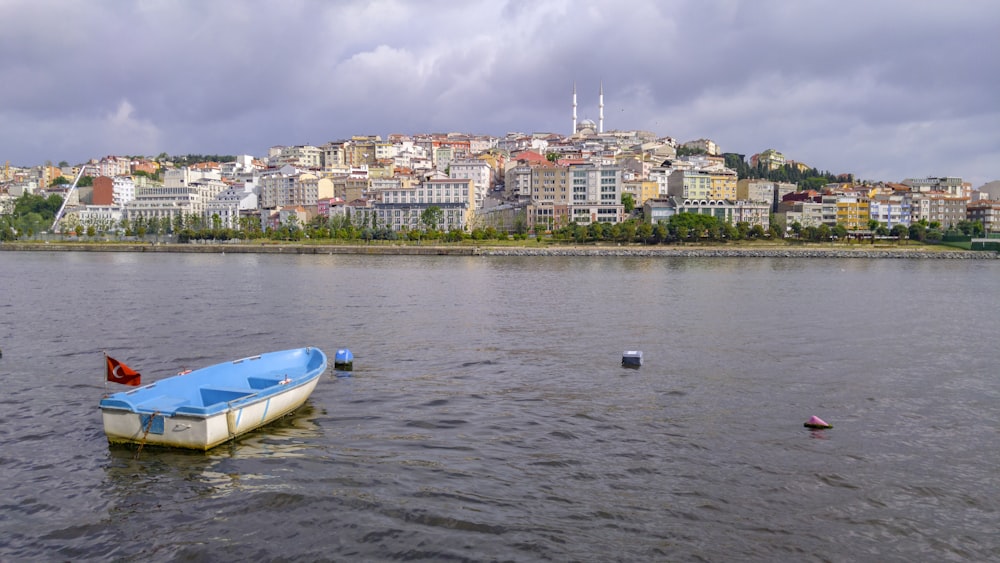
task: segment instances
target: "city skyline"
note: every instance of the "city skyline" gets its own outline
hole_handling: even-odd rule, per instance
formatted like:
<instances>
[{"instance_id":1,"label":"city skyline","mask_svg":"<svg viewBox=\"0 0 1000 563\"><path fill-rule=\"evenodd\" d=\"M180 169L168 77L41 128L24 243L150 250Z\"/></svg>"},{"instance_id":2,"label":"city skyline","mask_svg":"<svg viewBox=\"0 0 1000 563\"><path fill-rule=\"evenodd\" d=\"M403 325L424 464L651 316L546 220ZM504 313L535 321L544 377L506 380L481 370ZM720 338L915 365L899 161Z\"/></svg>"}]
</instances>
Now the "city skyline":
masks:
<instances>
[{"instance_id":1,"label":"city skyline","mask_svg":"<svg viewBox=\"0 0 1000 563\"><path fill-rule=\"evenodd\" d=\"M411 2L300 2L277 5L264 2L33 2L14 0L0 5L5 31L0 37L0 69L8 86L0 94L0 160L24 166L63 161L76 163L107 154L264 154L271 145L319 144L357 134L460 132L498 136L514 131L570 134L572 90L578 92L578 119L598 122L598 91L604 90L604 131L640 129L684 141L710 137L724 150L749 155L771 147L798 161L836 173L853 173L859 179L898 181L906 177L961 176L977 187L998 177L996 155L1000 153L1000 110L994 100L1000 68L994 27L1000 19L1000 5L977 2L839 2L835 6L763 1L606 3L557 1L489 3Z\"/></svg>"}]
</instances>

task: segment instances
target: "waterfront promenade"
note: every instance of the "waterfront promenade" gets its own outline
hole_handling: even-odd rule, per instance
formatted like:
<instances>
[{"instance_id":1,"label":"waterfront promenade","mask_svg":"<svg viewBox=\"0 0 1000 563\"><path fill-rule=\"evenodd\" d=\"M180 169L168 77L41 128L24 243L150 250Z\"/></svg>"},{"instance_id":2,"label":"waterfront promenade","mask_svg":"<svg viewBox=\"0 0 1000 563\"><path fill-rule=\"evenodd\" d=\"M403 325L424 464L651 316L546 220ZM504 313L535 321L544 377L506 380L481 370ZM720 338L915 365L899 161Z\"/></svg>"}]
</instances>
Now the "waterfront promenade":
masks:
<instances>
[{"instance_id":1,"label":"waterfront promenade","mask_svg":"<svg viewBox=\"0 0 1000 563\"><path fill-rule=\"evenodd\" d=\"M493 245L331 244L260 243L254 244L238 243L207 244L36 242L0 243L0 251L147 252L176 253L295 254L406 255L494 256L630 256L653 257L661 256L712 257L735 257L913 259L999 259L1000 253L990 251L970 251L934 246L906 247L858 245L772 245L750 246L702 245L683 246L605 245L562 245L558 244L513 246Z\"/></svg>"}]
</instances>

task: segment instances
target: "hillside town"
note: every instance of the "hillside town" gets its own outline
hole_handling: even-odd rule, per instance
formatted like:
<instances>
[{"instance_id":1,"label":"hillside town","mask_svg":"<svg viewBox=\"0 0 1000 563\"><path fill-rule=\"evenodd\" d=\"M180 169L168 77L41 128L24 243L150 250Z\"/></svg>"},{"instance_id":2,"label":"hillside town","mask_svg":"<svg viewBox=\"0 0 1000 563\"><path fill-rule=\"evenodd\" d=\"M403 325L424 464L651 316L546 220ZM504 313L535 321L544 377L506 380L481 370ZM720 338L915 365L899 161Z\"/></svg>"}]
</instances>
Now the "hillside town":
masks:
<instances>
[{"instance_id":1,"label":"hillside town","mask_svg":"<svg viewBox=\"0 0 1000 563\"><path fill-rule=\"evenodd\" d=\"M124 232L139 224L145 232L171 234L186 228L201 228L273 231L285 226L345 219L356 226L403 234L429 227L445 232L490 228L500 233L545 233L570 225L619 224L633 217L652 226L683 213L708 215L727 225L742 225L759 233L781 236L823 226L860 236L890 233L919 224L945 230L975 224L977 233L997 231L1000 218L1000 180L975 188L958 177L911 178L874 181L820 172L771 148L752 155L725 153L709 138L681 142L645 131L605 131L602 89L598 121L578 120L574 88L571 133L509 133L502 137L458 133L354 136L317 145L273 146L266 155L237 155L177 163L165 154L155 157L103 156L78 165L4 166L0 178L0 214L10 214L23 195L60 196L63 202L52 223L22 226L21 231L83 234ZM427 225L428 209L433 209L433 225Z\"/></svg>"}]
</instances>

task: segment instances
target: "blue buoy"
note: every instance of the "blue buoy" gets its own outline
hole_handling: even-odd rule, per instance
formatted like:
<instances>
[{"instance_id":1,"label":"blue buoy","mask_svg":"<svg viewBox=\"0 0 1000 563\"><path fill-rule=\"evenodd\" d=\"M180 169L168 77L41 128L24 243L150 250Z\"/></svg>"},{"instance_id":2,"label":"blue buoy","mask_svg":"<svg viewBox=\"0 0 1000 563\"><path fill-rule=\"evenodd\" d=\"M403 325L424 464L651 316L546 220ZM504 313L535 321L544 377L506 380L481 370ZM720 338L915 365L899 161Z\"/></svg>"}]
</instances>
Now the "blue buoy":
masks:
<instances>
[{"instance_id":1,"label":"blue buoy","mask_svg":"<svg viewBox=\"0 0 1000 563\"><path fill-rule=\"evenodd\" d=\"M346 349L337 349L335 356L334 365L336 369L347 370L352 370L353 366L353 355L351 351L345 348Z\"/></svg>"},{"instance_id":2,"label":"blue buoy","mask_svg":"<svg viewBox=\"0 0 1000 563\"><path fill-rule=\"evenodd\" d=\"M642 364L642 351L624 351L622 358L622 367L639 368Z\"/></svg>"}]
</instances>

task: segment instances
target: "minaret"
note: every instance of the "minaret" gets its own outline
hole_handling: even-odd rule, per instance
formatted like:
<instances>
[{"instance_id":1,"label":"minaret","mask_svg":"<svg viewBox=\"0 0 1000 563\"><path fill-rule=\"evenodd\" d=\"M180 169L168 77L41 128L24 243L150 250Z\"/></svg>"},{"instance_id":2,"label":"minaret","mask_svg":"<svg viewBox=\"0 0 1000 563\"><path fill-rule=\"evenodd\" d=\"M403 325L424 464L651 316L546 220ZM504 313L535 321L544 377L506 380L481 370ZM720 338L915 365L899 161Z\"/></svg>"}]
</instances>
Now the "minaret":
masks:
<instances>
[{"instance_id":1,"label":"minaret","mask_svg":"<svg viewBox=\"0 0 1000 563\"><path fill-rule=\"evenodd\" d=\"M576 134L577 130L577 99L576 86L575 81L573 86L572 105L572 126L571 135Z\"/></svg>"},{"instance_id":2,"label":"minaret","mask_svg":"<svg viewBox=\"0 0 1000 563\"><path fill-rule=\"evenodd\" d=\"M599 103L599 120L598 133L603 133L604 107L603 80L600 84Z\"/></svg>"}]
</instances>

